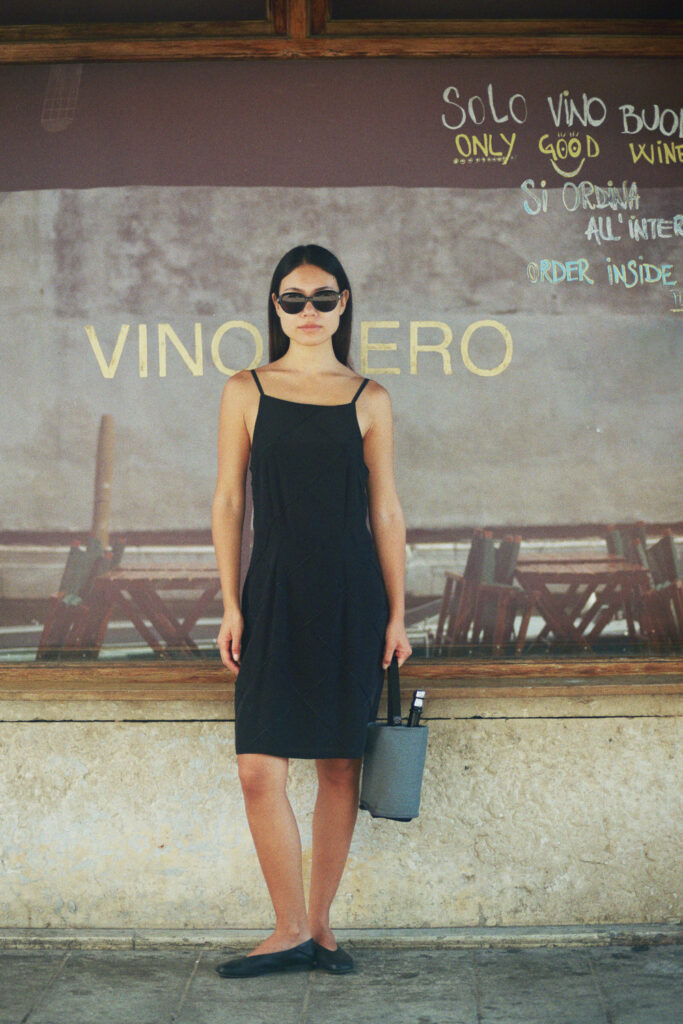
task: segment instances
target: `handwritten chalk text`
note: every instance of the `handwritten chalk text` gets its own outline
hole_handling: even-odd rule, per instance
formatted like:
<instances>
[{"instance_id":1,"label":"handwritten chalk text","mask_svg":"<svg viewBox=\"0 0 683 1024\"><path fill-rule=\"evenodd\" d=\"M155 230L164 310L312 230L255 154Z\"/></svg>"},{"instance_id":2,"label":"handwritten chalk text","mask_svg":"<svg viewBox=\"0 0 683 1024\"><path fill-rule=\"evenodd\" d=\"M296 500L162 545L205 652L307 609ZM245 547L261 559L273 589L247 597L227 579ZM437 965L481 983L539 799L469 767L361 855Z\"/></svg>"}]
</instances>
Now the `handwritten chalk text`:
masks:
<instances>
[{"instance_id":1,"label":"handwritten chalk text","mask_svg":"<svg viewBox=\"0 0 683 1024\"><path fill-rule=\"evenodd\" d=\"M643 107L638 114L633 105L625 104L618 108L622 115L622 134L636 134L644 130L654 132L656 131L667 137L678 134L679 138L683 138L683 107L678 110L671 108L662 108L657 104L653 104L648 112Z\"/></svg>"},{"instance_id":2,"label":"handwritten chalk text","mask_svg":"<svg viewBox=\"0 0 683 1024\"><path fill-rule=\"evenodd\" d=\"M670 279L675 267L671 263L654 264L643 261L642 258L629 260L625 263L615 263L607 256L606 262L609 285L622 285L628 289L641 285L660 284L669 288L677 286L677 281Z\"/></svg>"},{"instance_id":3,"label":"handwritten chalk text","mask_svg":"<svg viewBox=\"0 0 683 1024\"><path fill-rule=\"evenodd\" d=\"M632 215L627 223L630 237L636 241L662 238L683 237L683 215L676 215L672 218L637 218Z\"/></svg>"},{"instance_id":4,"label":"handwritten chalk text","mask_svg":"<svg viewBox=\"0 0 683 1024\"><path fill-rule=\"evenodd\" d=\"M662 142L658 139L656 143L628 143L633 163L637 163L642 159L651 165L662 164L683 163L683 143Z\"/></svg>"},{"instance_id":5,"label":"handwritten chalk text","mask_svg":"<svg viewBox=\"0 0 683 1024\"><path fill-rule=\"evenodd\" d=\"M499 162L506 166L511 157L517 135L513 132L509 138L501 132L497 137L490 133L484 133L480 135L469 135L465 133L458 133L454 138L454 142L459 155L454 158L453 163Z\"/></svg>"},{"instance_id":6,"label":"handwritten chalk text","mask_svg":"<svg viewBox=\"0 0 683 1024\"><path fill-rule=\"evenodd\" d=\"M546 97L554 124L558 129L562 124L571 128L576 120L584 127L596 127L603 124L607 115L607 106L600 97L583 94L578 104L570 95L569 90L565 89L555 100L550 96Z\"/></svg>"},{"instance_id":7,"label":"handwritten chalk text","mask_svg":"<svg viewBox=\"0 0 683 1024\"><path fill-rule=\"evenodd\" d=\"M527 266L527 277L531 283L548 283L553 284L569 282L577 282L593 285L594 281L589 275L590 266L588 260L584 258L569 260L541 259L536 262L530 262Z\"/></svg>"},{"instance_id":8,"label":"handwritten chalk text","mask_svg":"<svg viewBox=\"0 0 683 1024\"><path fill-rule=\"evenodd\" d=\"M493 84L488 84L485 99L478 95L474 95L462 103L457 102L461 97L457 87L449 86L443 91L442 98L452 109L442 115L442 123L447 129L457 131L468 121L477 126L484 124L489 118L496 124L507 123L510 119L519 125L526 121L528 112L525 97L519 93L512 95L499 107L495 101Z\"/></svg>"},{"instance_id":9,"label":"handwritten chalk text","mask_svg":"<svg viewBox=\"0 0 683 1024\"><path fill-rule=\"evenodd\" d=\"M562 205L567 212L610 209L615 211L622 210L638 210L640 206L640 196L636 182L623 181L622 186L616 186L610 179L606 186L599 186L589 181L573 182L565 182L562 187L561 194ZM544 179L537 188L534 178L527 178L520 187L524 197L523 207L526 213L533 215L548 211L549 203L549 193Z\"/></svg>"}]
</instances>

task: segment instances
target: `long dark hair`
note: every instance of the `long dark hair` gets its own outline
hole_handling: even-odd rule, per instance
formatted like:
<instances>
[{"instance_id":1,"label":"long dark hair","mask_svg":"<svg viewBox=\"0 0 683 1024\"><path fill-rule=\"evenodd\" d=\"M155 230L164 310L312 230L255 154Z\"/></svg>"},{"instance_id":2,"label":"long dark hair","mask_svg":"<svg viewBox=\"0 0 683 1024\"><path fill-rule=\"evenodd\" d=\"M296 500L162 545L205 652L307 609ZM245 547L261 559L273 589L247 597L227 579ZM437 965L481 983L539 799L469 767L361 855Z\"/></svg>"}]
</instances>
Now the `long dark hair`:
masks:
<instances>
[{"instance_id":1,"label":"long dark hair","mask_svg":"<svg viewBox=\"0 0 683 1024\"><path fill-rule=\"evenodd\" d=\"M348 290L349 296L337 330L332 337L333 348L336 358L344 365L353 368L349 359L352 321L352 299L350 281L340 262L335 255L323 247L314 244L298 245L286 253L279 262L272 277L268 295L268 314L269 358L271 362L281 357L289 348L290 340L283 330L272 300L272 294L278 295L282 279L301 265L310 265L318 267L335 277L340 291Z\"/></svg>"}]
</instances>

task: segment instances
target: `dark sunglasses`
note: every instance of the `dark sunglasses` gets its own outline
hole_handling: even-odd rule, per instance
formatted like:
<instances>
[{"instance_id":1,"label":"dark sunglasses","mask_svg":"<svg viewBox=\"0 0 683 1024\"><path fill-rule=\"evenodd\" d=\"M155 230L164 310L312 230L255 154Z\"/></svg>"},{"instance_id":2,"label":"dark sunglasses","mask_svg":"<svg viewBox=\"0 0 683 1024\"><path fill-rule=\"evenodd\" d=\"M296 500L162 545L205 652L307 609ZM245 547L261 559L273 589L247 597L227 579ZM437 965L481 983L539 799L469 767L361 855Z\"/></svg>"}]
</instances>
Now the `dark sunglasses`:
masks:
<instances>
[{"instance_id":1,"label":"dark sunglasses","mask_svg":"<svg viewBox=\"0 0 683 1024\"><path fill-rule=\"evenodd\" d=\"M276 300L282 310L286 313L291 314L300 313L310 301L315 309L321 312L330 312L335 309L341 298L341 293L332 289L320 289L312 295L308 296L298 292L286 292L278 296Z\"/></svg>"}]
</instances>

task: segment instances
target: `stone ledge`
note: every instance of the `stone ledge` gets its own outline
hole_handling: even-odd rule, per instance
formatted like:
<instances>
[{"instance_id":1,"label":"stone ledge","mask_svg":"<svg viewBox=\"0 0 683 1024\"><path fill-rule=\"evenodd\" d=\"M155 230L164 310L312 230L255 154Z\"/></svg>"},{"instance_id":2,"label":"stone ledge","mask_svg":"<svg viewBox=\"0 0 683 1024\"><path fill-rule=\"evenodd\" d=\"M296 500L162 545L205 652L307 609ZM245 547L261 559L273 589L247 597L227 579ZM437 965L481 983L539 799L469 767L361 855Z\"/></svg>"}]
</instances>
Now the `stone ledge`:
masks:
<instances>
[{"instance_id":1,"label":"stone ledge","mask_svg":"<svg viewBox=\"0 0 683 1024\"><path fill-rule=\"evenodd\" d=\"M482 699L478 697L433 702L429 693L421 723L428 726L441 721L468 720L596 719L601 718L624 719L683 718L683 694L651 694L643 693L589 697L579 694L550 698L534 695L525 700L514 698ZM163 725L201 723L234 723L234 705L231 701L222 706L216 703L105 701L36 701L4 700L0 698L0 724L21 723L35 726L76 723L109 723L113 725L151 723ZM378 713L378 720L386 717L386 700L383 696ZM408 693L403 695L402 702L404 717L410 702Z\"/></svg>"},{"instance_id":2,"label":"stone ledge","mask_svg":"<svg viewBox=\"0 0 683 1024\"><path fill-rule=\"evenodd\" d=\"M683 943L683 927L678 924L634 924L612 925L505 927L373 929L336 929L335 933L340 944L350 943L357 948L367 947L389 949L446 949L469 948L512 949L543 947L670 945ZM0 930L0 949L154 949L176 947L250 949L265 935L263 929L96 929L10 928Z\"/></svg>"}]
</instances>

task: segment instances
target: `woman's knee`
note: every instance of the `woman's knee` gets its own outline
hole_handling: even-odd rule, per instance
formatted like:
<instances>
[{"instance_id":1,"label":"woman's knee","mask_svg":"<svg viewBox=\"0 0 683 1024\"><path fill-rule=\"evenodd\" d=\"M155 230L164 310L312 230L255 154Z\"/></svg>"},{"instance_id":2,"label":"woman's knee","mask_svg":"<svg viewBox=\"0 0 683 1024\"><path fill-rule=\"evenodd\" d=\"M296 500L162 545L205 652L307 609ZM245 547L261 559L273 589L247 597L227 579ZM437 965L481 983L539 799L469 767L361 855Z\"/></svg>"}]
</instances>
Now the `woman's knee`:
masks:
<instances>
[{"instance_id":1,"label":"woman's knee","mask_svg":"<svg viewBox=\"0 0 683 1024\"><path fill-rule=\"evenodd\" d=\"M244 795L248 798L256 798L280 793L285 791L287 778L287 760L263 755L255 755L245 754L238 756L238 775Z\"/></svg>"},{"instance_id":2,"label":"woman's knee","mask_svg":"<svg viewBox=\"0 0 683 1024\"><path fill-rule=\"evenodd\" d=\"M358 785L361 771L362 759L332 758L328 759L321 759L316 762L319 781L322 784L344 789L355 789Z\"/></svg>"}]
</instances>

